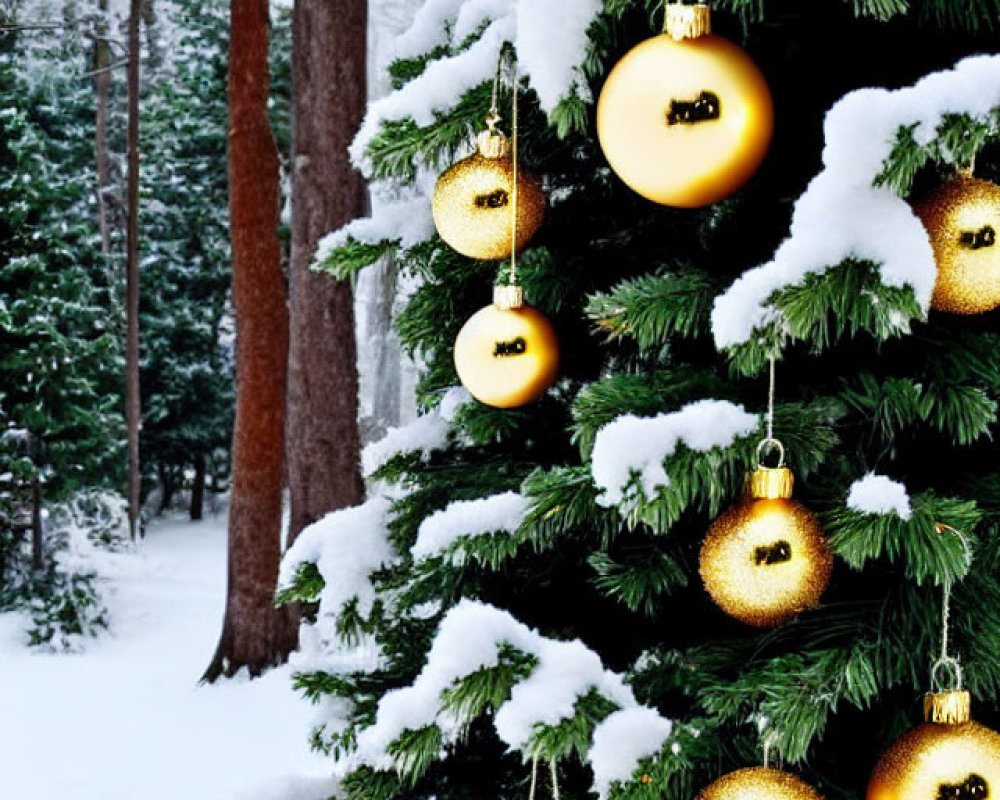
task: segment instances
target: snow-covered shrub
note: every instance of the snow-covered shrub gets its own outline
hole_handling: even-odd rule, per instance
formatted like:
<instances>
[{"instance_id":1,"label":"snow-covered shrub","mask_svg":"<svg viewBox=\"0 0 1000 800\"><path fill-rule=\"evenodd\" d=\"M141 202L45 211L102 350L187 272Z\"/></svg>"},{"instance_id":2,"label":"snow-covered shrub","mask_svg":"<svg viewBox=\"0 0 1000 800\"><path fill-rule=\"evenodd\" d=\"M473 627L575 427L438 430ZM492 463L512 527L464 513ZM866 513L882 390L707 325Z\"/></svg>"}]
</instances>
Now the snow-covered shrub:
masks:
<instances>
[{"instance_id":1,"label":"snow-covered shrub","mask_svg":"<svg viewBox=\"0 0 1000 800\"><path fill-rule=\"evenodd\" d=\"M84 639L96 636L108 623L108 613L99 588L109 573L108 553L124 549L129 543L125 500L114 493L85 490L74 495L66 502L53 506L44 519L44 567L40 570L31 570L30 536L24 535L17 538L0 585L0 610L21 610L31 619L27 635L30 644L65 650L79 650Z\"/></svg>"}]
</instances>

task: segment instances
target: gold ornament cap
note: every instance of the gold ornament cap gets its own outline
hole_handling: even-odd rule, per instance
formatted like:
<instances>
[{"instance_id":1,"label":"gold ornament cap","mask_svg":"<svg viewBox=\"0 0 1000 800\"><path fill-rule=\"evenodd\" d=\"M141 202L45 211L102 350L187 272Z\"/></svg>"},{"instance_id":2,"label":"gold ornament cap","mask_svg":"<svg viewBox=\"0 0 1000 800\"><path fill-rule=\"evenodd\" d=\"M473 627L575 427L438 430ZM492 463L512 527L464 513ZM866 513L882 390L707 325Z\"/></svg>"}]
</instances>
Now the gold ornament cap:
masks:
<instances>
[{"instance_id":1,"label":"gold ornament cap","mask_svg":"<svg viewBox=\"0 0 1000 800\"><path fill-rule=\"evenodd\" d=\"M493 304L498 308L504 310L514 309L523 307L525 304L523 287L516 285L498 285L494 287L493 300Z\"/></svg>"},{"instance_id":2,"label":"gold ornament cap","mask_svg":"<svg viewBox=\"0 0 1000 800\"><path fill-rule=\"evenodd\" d=\"M502 133L495 130L487 130L481 132L477 138L477 142L478 152L485 158L497 159L502 158L507 156L509 152L509 139Z\"/></svg>"},{"instance_id":3,"label":"gold ornament cap","mask_svg":"<svg viewBox=\"0 0 1000 800\"><path fill-rule=\"evenodd\" d=\"M665 9L665 18L663 31L674 40L692 39L711 34L711 18L709 6L704 4L688 5L681 3L668 3Z\"/></svg>"},{"instance_id":4,"label":"gold ornament cap","mask_svg":"<svg viewBox=\"0 0 1000 800\"><path fill-rule=\"evenodd\" d=\"M924 712L926 722L930 723L948 725L956 725L971 722L971 696L969 692L961 690L951 690L938 693L929 693L924 696Z\"/></svg>"},{"instance_id":5,"label":"gold ornament cap","mask_svg":"<svg viewBox=\"0 0 1000 800\"><path fill-rule=\"evenodd\" d=\"M771 468L759 466L749 475L749 491L752 498L757 499L788 499L792 497L794 485L794 476L791 470L786 467Z\"/></svg>"}]
</instances>

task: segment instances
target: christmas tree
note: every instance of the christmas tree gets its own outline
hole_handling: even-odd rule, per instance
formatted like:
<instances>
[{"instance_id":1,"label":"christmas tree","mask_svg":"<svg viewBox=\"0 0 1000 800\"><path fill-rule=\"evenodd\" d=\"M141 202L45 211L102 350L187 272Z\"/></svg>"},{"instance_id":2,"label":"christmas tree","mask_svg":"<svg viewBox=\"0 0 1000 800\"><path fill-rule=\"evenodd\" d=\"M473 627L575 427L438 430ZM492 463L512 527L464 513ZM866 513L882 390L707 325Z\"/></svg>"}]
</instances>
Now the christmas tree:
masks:
<instances>
[{"instance_id":1,"label":"christmas tree","mask_svg":"<svg viewBox=\"0 0 1000 800\"><path fill-rule=\"evenodd\" d=\"M796 774L826 797L861 798L881 752L920 719L920 696L929 689L969 689L979 721L996 723L1000 635L1000 477L991 436L997 424L999 272L989 278L999 207L1000 59L984 55L999 10L993 2L716 3L712 33L746 49L773 96L774 134L762 165L743 139L731 147L745 163L729 169L717 141L699 142L702 121L731 119L730 96L713 83L736 55L715 39L710 60L651 75L627 52L661 32L662 3L429 1L396 43L393 94L372 104L352 154L374 185L373 215L329 236L316 265L345 276L392 251L416 286L396 324L403 342L424 367L418 395L427 413L365 450L369 502L331 515L304 531L285 560L282 597L308 604L298 684L324 711L312 744L331 753L351 799L513 797L548 787L566 797L690 798L724 774L769 762ZM430 203L437 175L467 155L495 109L512 140L512 97L505 85L518 87L517 158L547 191L545 221L516 258L517 277L529 304L551 320L560 341L559 379L538 401L508 409L476 401L459 385L452 348L463 325L511 275L511 261L463 257L436 234ZM675 81L684 89L655 113L689 137L674 172L663 176L657 158L626 164L644 145L639 129L642 91L613 106L611 70L638 85ZM941 776L936 797L979 797L996 769L996 740L987 738L985 761ZM755 87L748 139L767 140L771 102ZM962 229L943 245L943 217L958 208ZM656 42L668 50L706 31L687 32ZM813 797L808 788L751 796ZM960 264L966 256L984 260L972 275ZM760 531L765 506L781 512Z\"/></svg>"}]
</instances>

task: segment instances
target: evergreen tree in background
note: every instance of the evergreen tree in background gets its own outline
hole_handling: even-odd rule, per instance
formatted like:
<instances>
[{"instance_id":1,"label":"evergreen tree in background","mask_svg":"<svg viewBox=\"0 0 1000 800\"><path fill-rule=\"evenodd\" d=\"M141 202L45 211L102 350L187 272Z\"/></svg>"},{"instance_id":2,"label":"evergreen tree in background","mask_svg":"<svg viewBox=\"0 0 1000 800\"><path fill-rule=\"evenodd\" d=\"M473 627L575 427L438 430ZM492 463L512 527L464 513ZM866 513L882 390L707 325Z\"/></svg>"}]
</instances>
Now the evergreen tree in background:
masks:
<instances>
[{"instance_id":1,"label":"evergreen tree in background","mask_svg":"<svg viewBox=\"0 0 1000 800\"><path fill-rule=\"evenodd\" d=\"M144 242L141 329L144 337L142 382L144 397L142 447L148 470L153 469L163 492L162 505L167 508L175 491L184 485L184 470L193 470L191 515L198 519L207 474L224 481L228 474L228 450L231 437L234 396L229 294L231 257L228 235L226 157L227 115L225 89L228 40L228 17L226 3L188 3L171 10L169 25L181 34L144 98L141 137L149 144L143 170Z\"/></svg>"},{"instance_id":2,"label":"evergreen tree in background","mask_svg":"<svg viewBox=\"0 0 1000 800\"><path fill-rule=\"evenodd\" d=\"M461 325L491 298L491 285L505 266L462 258L434 235L414 235L408 214L348 228L322 252L323 266L343 276L392 250L420 284L397 323L401 338L425 366L419 392L427 414L366 452L371 500L306 528L285 562L283 598L319 604L313 626L305 627L298 685L329 714L312 743L337 758L350 799L516 797L527 794L531 760L556 761L564 797L588 796L593 731L624 702L597 681L575 698L569 716L540 707L530 734L512 751L509 722L492 716L532 678L551 641L579 638L609 669L626 677L637 700L673 723L655 753L611 788L611 797L687 799L722 773L762 762L762 745L831 798L860 798L878 754L919 717L918 702L939 646L942 584L955 582L952 635L981 721L996 724L1000 640L1000 481L994 444L1000 383L998 311L971 317L923 312L912 287L883 284L878 263L847 259L774 291L771 319L744 342L717 349L710 320L713 303L743 272L770 260L789 229L794 202L821 168L824 114L843 94L864 86L903 87L970 54L989 50L1000 10L994 2L718 2L714 31L743 44L763 71L775 97L776 131L766 163L741 192L697 211L659 207L634 194L609 170L596 140L592 105L610 68L633 45L658 32L663 4L604 0L580 57L589 87L563 86L558 104L524 93L519 140L524 168L543 178L549 197L546 222L519 259L527 300L554 321L562 351L559 384L536 404L508 411L456 400L452 347ZM765 423L719 448L663 447L662 477L641 486L598 486L594 444L615 420L671 414L708 397L758 412L766 408L768 355L779 357L775 436L786 445L799 501L819 513L838 559L822 606L766 633L725 617L709 600L698 576L698 553L710 522L739 497ZM389 67L400 95L355 156L381 188L415 207L427 206L425 166L439 172L464 154L490 108L489 69L478 67L482 82L442 100L450 64L492 61L509 28L455 4L427 3L422 16L426 47ZM999 110L983 116L954 115L926 142L904 126L877 180L914 201L976 157L977 176L1000 180ZM913 515L866 514L845 504L852 485L873 471L906 484ZM493 659L476 661L482 626L470 624L458 637L459 618L498 623ZM964 531L975 553L970 569L960 539L936 532L936 521ZM453 676L440 692L414 693L437 673ZM547 19L522 0L516 24ZM436 78L421 106L413 89L425 74ZM559 41L563 19L554 11L545 35ZM446 544L434 549L424 540L447 527ZM546 638L523 631L506 613Z\"/></svg>"},{"instance_id":3,"label":"evergreen tree in background","mask_svg":"<svg viewBox=\"0 0 1000 800\"><path fill-rule=\"evenodd\" d=\"M101 251L94 218L91 88L79 78L86 66L72 36L52 36L45 39L7 34L0 69L2 139L0 189L4 212L0 227L0 312L3 334L0 338L0 368L4 377L0 401L3 427L7 434L0 470L22 483L42 476L45 502L57 502L81 487L109 486L120 477L120 348L113 319L115 278ZM30 436L34 443L30 459L17 443Z\"/></svg>"}]
</instances>

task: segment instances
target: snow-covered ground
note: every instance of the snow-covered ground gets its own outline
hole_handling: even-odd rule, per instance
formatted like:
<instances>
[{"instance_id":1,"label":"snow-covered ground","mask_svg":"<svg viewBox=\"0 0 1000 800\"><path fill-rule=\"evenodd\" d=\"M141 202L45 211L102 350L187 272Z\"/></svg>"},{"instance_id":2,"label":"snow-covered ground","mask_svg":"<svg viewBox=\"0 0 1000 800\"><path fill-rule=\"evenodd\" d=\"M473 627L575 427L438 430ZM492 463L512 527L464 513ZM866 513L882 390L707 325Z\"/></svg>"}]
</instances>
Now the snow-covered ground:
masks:
<instances>
[{"instance_id":1,"label":"snow-covered ground","mask_svg":"<svg viewBox=\"0 0 1000 800\"><path fill-rule=\"evenodd\" d=\"M236 679L202 687L197 683L213 652L221 627L225 593L225 517L194 524L176 520L154 523L136 552L115 557L115 588L109 602L113 614L111 633L89 643L82 654L56 654L33 651L23 645L23 619L0 614L0 798L15 800L315 800L330 797L329 762L307 748L313 710L292 689L288 667L274 670L258 680Z\"/></svg>"}]
</instances>

